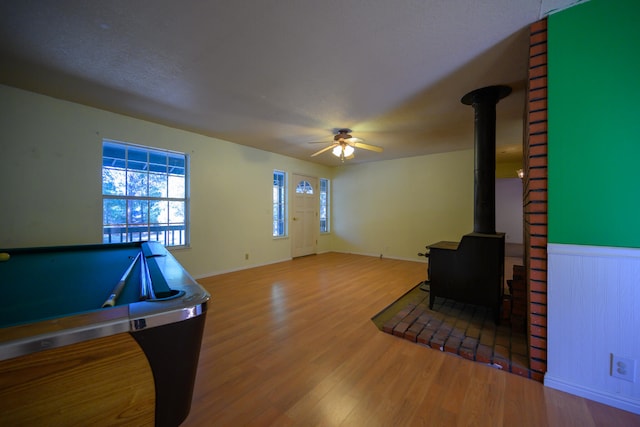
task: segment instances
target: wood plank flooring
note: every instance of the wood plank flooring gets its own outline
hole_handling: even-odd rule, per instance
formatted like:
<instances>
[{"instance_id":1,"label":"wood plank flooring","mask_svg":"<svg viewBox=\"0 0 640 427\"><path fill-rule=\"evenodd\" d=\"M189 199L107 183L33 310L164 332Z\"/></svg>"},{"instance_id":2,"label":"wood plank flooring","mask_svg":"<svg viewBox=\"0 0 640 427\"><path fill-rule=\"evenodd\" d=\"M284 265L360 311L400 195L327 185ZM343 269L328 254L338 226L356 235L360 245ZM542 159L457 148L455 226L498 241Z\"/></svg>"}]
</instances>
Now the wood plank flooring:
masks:
<instances>
[{"instance_id":1,"label":"wood plank flooring","mask_svg":"<svg viewBox=\"0 0 640 427\"><path fill-rule=\"evenodd\" d=\"M640 426L640 416L545 387L540 383L380 332L369 319L425 277L425 264L413 262L335 253L328 253L198 280L213 295L208 312L191 412L183 426L519 426Z\"/></svg>"}]
</instances>

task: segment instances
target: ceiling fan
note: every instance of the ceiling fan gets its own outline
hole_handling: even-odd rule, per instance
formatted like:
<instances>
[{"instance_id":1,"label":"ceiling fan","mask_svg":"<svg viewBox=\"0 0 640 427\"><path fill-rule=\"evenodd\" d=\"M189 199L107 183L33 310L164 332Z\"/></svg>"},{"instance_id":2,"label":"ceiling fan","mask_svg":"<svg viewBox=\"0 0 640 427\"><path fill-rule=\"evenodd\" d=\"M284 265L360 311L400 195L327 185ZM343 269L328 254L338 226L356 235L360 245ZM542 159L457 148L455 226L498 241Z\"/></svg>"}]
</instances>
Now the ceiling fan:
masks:
<instances>
[{"instance_id":1,"label":"ceiling fan","mask_svg":"<svg viewBox=\"0 0 640 427\"><path fill-rule=\"evenodd\" d=\"M337 134L334 136L332 144L320 150L310 156L313 157L327 151L332 150L333 154L344 162L344 159L350 159L354 157L355 147L377 152L382 152L383 148L363 143L362 139L354 137L350 134L351 130L346 128L341 129L337 129Z\"/></svg>"}]
</instances>

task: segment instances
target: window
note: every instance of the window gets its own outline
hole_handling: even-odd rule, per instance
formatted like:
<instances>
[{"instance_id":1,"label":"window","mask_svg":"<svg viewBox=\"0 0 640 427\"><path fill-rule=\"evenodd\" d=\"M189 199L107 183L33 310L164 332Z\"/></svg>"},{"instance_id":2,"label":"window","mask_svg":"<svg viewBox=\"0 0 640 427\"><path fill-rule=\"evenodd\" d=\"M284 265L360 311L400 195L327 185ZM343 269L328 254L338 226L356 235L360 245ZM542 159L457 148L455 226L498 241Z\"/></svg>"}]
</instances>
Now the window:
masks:
<instances>
[{"instance_id":1,"label":"window","mask_svg":"<svg viewBox=\"0 0 640 427\"><path fill-rule=\"evenodd\" d=\"M296 193L301 194L308 194L313 195L314 191L313 188L309 182L305 180L306 181L303 181L299 182L296 188Z\"/></svg>"},{"instance_id":2,"label":"window","mask_svg":"<svg viewBox=\"0 0 640 427\"><path fill-rule=\"evenodd\" d=\"M103 243L112 243L143 241L157 241L167 246L188 246L188 156L184 154L107 140L103 140L102 192L103 202Z\"/></svg>"},{"instance_id":3,"label":"window","mask_svg":"<svg viewBox=\"0 0 640 427\"><path fill-rule=\"evenodd\" d=\"M275 170L273 174L273 237L285 237L287 232L286 227L287 223L286 218L286 212L287 208L286 203L286 176L285 172Z\"/></svg>"},{"instance_id":4,"label":"window","mask_svg":"<svg viewBox=\"0 0 640 427\"><path fill-rule=\"evenodd\" d=\"M320 191L319 195L320 203L320 233L330 233L329 222L329 179L320 178Z\"/></svg>"}]
</instances>

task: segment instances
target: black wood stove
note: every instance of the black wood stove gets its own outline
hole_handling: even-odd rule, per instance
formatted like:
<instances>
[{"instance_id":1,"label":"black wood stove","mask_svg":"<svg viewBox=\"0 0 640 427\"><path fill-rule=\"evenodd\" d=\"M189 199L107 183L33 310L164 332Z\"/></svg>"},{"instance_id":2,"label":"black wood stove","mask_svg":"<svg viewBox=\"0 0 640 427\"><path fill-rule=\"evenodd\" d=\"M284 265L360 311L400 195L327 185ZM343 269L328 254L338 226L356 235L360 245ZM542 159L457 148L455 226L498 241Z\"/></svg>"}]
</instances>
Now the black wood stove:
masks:
<instances>
[{"instance_id":1,"label":"black wood stove","mask_svg":"<svg viewBox=\"0 0 640 427\"><path fill-rule=\"evenodd\" d=\"M474 187L474 228L473 232L463 236L460 242L439 242L427 246L428 252L425 256L429 257L430 307L432 309L436 298L441 297L492 308L497 323L499 320L503 297L505 237L504 233L497 233L495 229L495 203L496 105L498 101L511 93L511 88L507 86L491 86L475 90L465 95L461 100L463 104L472 105L475 111L475 164Z\"/></svg>"}]
</instances>

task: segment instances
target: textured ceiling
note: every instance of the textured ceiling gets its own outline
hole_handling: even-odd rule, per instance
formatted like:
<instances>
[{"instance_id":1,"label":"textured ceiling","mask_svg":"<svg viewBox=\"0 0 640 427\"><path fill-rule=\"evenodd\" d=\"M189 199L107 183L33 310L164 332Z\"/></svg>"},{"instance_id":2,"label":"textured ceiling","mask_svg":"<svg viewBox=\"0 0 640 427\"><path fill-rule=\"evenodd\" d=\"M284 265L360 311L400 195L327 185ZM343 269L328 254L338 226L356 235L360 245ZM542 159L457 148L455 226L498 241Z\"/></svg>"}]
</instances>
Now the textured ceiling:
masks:
<instances>
[{"instance_id":1,"label":"textured ceiling","mask_svg":"<svg viewBox=\"0 0 640 427\"><path fill-rule=\"evenodd\" d=\"M497 105L497 160L518 159L521 154L529 24L554 11L579 2L568 0L301 0L229 0L207 1L185 0L56 0L0 0L0 83L278 153L328 165L341 164L329 151L311 159L310 155L324 146L312 141L331 141L334 128L347 127L367 143L384 147L383 154L357 150L352 163L374 161L465 149L473 147L473 108L460 103L461 96L475 88L497 84L511 85L513 93Z\"/></svg>"}]
</instances>

